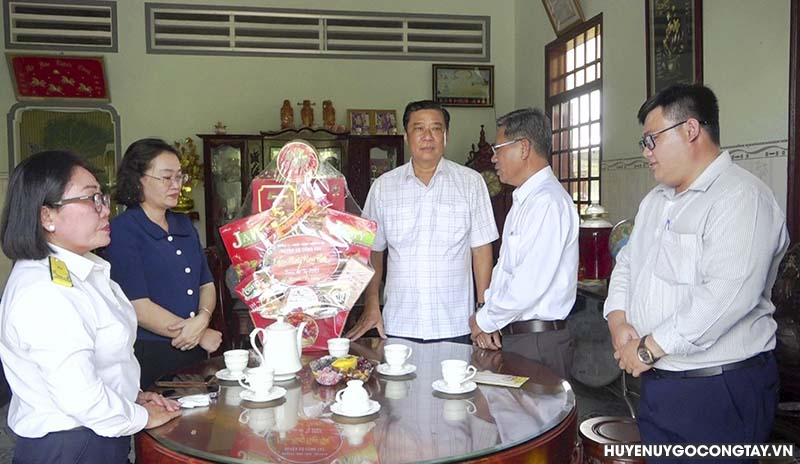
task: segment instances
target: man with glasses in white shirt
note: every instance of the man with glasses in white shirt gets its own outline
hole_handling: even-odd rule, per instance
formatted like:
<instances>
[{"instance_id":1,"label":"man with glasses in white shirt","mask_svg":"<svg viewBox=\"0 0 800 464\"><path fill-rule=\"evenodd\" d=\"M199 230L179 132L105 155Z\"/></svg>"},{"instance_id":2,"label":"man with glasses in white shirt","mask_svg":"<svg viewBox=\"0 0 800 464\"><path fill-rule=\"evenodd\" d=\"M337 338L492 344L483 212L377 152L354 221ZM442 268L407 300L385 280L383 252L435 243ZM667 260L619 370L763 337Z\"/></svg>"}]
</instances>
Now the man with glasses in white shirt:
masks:
<instances>
[{"instance_id":1,"label":"man with glasses in white shirt","mask_svg":"<svg viewBox=\"0 0 800 464\"><path fill-rule=\"evenodd\" d=\"M788 244L785 217L769 188L752 174L734 164L728 151L720 151L719 107L713 91L701 85L675 85L648 99L639 110L638 119L644 130L640 145L658 184L641 202L629 242L618 254L604 308L620 368L643 379L638 422L643 443L760 443L768 439L774 418L778 391L778 374L774 355L776 324L772 316L775 309L770 299L779 264Z\"/></svg>"},{"instance_id":2,"label":"man with glasses in white shirt","mask_svg":"<svg viewBox=\"0 0 800 464\"><path fill-rule=\"evenodd\" d=\"M498 119L492 161L502 182L515 186L512 205L505 222L499 260L492 273L491 284L485 295L485 305L470 321L472 339L480 348L513 352L546 365L563 378L567 378L571 368L573 349L571 337L565 321L575 302L577 287L579 218L573 201L553 173L550 166L551 146L551 121L540 109L529 108L514 111Z\"/></svg>"},{"instance_id":3,"label":"man with glasses in white shirt","mask_svg":"<svg viewBox=\"0 0 800 464\"><path fill-rule=\"evenodd\" d=\"M489 282L492 265L491 243L499 237L487 188L479 173L444 158L450 115L439 103L424 99L407 105L403 118L406 140L412 157L411 161L379 177L372 185L362 214L378 223L371 260L376 272L365 292L365 308L357 323L345 336L355 340L374 327L383 339L388 335L423 342L446 340L470 344L468 321L474 310L473 280L480 304ZM383 271L383 255L388 249L388 255L383 314L379 304L379 289Z\"/></svg>"}]
</instances>

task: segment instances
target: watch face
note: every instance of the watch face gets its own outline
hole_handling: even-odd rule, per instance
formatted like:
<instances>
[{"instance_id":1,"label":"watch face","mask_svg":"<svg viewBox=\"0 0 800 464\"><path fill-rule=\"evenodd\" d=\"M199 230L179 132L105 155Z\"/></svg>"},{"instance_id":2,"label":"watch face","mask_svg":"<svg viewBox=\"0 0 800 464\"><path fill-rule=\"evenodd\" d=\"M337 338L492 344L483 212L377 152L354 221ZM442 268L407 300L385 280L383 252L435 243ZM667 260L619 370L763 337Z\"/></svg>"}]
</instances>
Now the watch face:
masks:
<instances>
[{"instance_id":1,"label":"watch face","mask_svg":"<svg viewBox=\"0 0 800 464\"><path fill-rule=\"evenodd\" d=\"M637 349L637 355L639 359L642 363L649 365L655 363L651 352L645 347L642 347Z\"/></svg>"}]
</instances>

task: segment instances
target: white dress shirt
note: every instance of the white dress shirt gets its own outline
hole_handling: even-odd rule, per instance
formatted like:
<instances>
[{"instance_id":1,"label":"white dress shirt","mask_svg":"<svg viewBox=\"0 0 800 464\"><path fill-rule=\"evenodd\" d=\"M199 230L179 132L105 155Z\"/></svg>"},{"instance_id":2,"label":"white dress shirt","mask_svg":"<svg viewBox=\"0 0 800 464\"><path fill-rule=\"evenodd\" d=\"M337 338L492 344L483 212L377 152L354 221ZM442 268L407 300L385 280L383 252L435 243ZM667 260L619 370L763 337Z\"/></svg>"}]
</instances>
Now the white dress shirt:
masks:
<instances>
[{"instance_id":1,"label":"white dress shirt","mask_svg":"<svg viewBox=\"0 0 800 464\"><path fill-rule=\"evenodd\" d=\"M474 309L472 260L471 249L490 243L499 238L486 185L478 172L442 158L428 186L415 176L411 161L383 175L372 184L362 215L377 222L378 228L372 250L379 251L388 250L387 276L384 297L383 319L386 333L396 336L429 339L447 338L465 335L470 332L468 321Z\"/></svg>"},{"instance_id":2,"label":"white dress shirt","mask_svg":"<svg viewBox=\"0 0 800 464\"><path fill-rule=\"evenodd\" d=\"M490 287L485 291L485 306L477 313L476 321L481 330L488 333L500 330L511 322L536 319L543 320L564 320L573 307L576 296L577 287L579 219L576 208L571 198L553 174L551 168L545 167L532 176L512 193L513 202L505 223L499 259L493 270Z\"/></svg>"},{"instance_id":3,"label":"white dress shirt","mask_svg":"<svg viewBox=\"0 0 800 464\"><path fill-rule=\"evenodd\" d=\"M780 261L789 243L785 218L770 189L748 171L734 165L727 151L720 154L684 192L676 193L674 188L659 184L641 202L630 241L620 252L612 275L604 311L606 317L612 310L624 310L628 321L641 337L649 333L668 355L654 364L658 369L683 370L709 367L743 360L774 348L776 323L772 317L774 306L771 301L771 291Z\"/></svg>"},{"instance_id":4,"label":"white dress shirt","mask_svg":"<svg viewBox=\"0 0 800 464\"><path fill-rule=\"evenodd\" d=\"M133 307L117 284L110 280L110 264L91 253L81 256L50 244L56 257L66 264L73 287L63 286L51 280L49 260L22 260L15 263L5 288L0 305L0 353L7 379L13 393L9 409L8 424L17 435L30 438L40 438L48 433L84 426L101 436L116 437L131 435L143 429L149 417L146 409L135 403L139 390L140 368L133 351L137 322Z\"/></svg>"}]
</instances>

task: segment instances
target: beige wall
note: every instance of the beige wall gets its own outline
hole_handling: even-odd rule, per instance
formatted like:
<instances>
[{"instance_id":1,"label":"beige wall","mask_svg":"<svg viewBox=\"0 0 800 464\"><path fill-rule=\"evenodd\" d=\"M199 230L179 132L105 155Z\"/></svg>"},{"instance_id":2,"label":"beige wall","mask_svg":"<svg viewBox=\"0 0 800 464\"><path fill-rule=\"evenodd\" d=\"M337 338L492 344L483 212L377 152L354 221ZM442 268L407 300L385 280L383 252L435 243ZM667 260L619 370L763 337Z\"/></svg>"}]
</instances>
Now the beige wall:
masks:
<instances>
[{"instance_id":1,"label":"beige wall","mask_svg":"<svg viewBox=\"0 0 800 464\"><path fill-rule=\"evenodd\" d=\"M786 184L786 140L788 132L789 0L703 0L703 19L704 81L719 97L722 144L740 159L739 163L756 174L772 188L780 204L785 208ZM603 14L603 168L602 200L613 220L634 216L639 202L653 184L649 170L636 161L641 159L636 143L642 132L635 115L646 96L646 80L644 2L616 0L580 0L586 19ZM518 1L517 6L517 92L519 105L544 106L544 45L555 38L540 2Z\"/></svg>"},{"instance_id":2,"label":"beige wall","mask_svg":"<svg viewBox=\"0 0 800 464\"><path fill-rule=\"evenodd\" d=\"M279 125L279 108L283 99L320 101L330 98L337 110L337 121L343 125L347 108L403 109L408 100L431 97L431 63L413 61L151 55L145 53L144 0L117 1L119 20L119 53L106 55L112 103L122 118L122 146L144 136L157 136L173 141L193 134L210 132L215 121L223 119L231 133L276 129ZM789 0L704 0L704 79L720 96L723 146L786 140L787 132ZM454 108L447 156L462 162L477 139L480 124L486 124L488 140L493 140L494 118L520 106L544 106L544 45L556 38L539 0L441 0L437 2L411 0L401 3L385 0L339 0L332 2L321 0L235 0L236 5L322 9L491 15L491 62L495 67L495 108ZM607 162L639 158L635 143L641 132L634 115L645 97L644 3L638 0L580 0L587 19L603 12L604 90L604 157ZM604 170L603 200L614 218L632 216L641 197L652 183L647 169ZM778 144L770 161L753 161L752 168L775 190L780 202L785 205L785 144ZM0 72L0 106L9 109L15 102L8 72ZM0 177L5 177L7 136L5 123L0 126ZM195 3L225 4L221 0ZM321 119L321 107L316 107L316 117ZM0 278L5 275L0 259ZM193 3L189 0L179 0L174 3Z\"/></svg>"},{"instance_id":3,"label":"beige wall","mask_svg":"<svg viewBox=\"0 0 800 464\"><path fill-rule=\"evenodd\" d=\"M142 137L155 136L171 141L201 133L211 133L216 120L225 121L229 133L250 133L279 129L279 109L284 99L296 102L306 99L316 102L315 113L318 122L322 117L321 101L328 99L335 105L338 124L346 124L346 109L351 108L396 109L399 117L408 101L431 97L431 61L421 61L245 57L150 55L146 53L144 0L117 1L119 29L119 53L105 54L112 104L121 116L123 149L131 142ZM332 2L321 0L235 0L235 5L349 11L380 11L416 13L486 15L491 17L491 62L495 67L495 108L451 108L451 132L448 139L447 156L459 162L466 160L472 143L477 143L481 123L491 128L497 115L511 110L515 107L514 1L506 0L497 3L478 0L411 0L401 3L385 0L339 0ZM16 102L8 72L0 72L0 105L6 112ZM0 126L0 146L4 155L8 144L6 125ZM226 4L227 0L208 1L178 0L171 3ZM7 158L0 155L0 176L7 172ZM202 216L202 195L197 195L197 204Z\"/></svg>"}]
</instances>

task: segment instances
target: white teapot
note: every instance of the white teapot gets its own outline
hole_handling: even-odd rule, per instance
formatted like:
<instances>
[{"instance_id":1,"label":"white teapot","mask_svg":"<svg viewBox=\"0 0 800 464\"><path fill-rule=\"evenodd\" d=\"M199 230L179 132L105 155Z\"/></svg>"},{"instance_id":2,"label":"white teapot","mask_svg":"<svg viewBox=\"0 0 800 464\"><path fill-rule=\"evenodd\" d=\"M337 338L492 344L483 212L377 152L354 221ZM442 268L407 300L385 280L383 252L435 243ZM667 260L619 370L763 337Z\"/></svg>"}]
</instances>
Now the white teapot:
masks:
<instances>
[{"instance_id":1,"label":"white teapot","mask_svg":"<svg viewBox=\"0 0 800 464\"><path fill-rule=\"evenodd\" d=\"M291 379L295 373L302 369L300 358L302 347L302 335L306 322L302 323L297 327L285 322L283 317L279 316L276 322L266 328L255 328L250 334L251 345L261 359L261 365L271 367L274 371L275 380L281 381ZM263 353L259 350L256 344L256 335L262 331Z\"/></svg>"}]
</instances>

